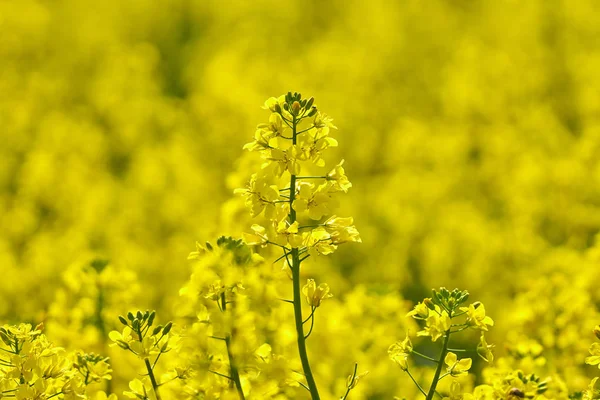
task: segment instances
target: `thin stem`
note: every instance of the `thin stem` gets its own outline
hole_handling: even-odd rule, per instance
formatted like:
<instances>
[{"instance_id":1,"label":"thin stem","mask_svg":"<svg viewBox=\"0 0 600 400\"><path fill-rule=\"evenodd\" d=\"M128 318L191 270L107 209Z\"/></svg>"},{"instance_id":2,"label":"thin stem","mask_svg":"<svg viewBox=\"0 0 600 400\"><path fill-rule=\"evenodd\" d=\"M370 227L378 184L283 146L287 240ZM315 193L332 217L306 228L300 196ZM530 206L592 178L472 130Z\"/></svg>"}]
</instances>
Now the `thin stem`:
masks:
<instances>
[{"instance_id":1,"label":"thin stem","mask_svg":"<svg viewBox=\"0 0 600 400\"><path fill-rule=\"evenodd\" d=\"M310 127L305 129L298 132L297 133L298 136L300 134L306 132L316 127L314 125Z\"/></svg>"},{"instance_id":2,"label":"thin stem","mask_svg":"<svg viewBox=\"0 0 600 400\"><path fill-rule=\"evenodd\" d=\"M224 337L230 366L231 381L235 384L236 389L241 400L245 400L245 397L241 383L239 372L234 360L234 358L231 349L231 336L233 335L233 331L231 335L228 334ZM225 313L227 308L227 304L224 291L221 295L222 308Z\"/></svg>"},{"instance_id":3,"label":"thin stem","mask_svg":"<svg viewBox=\"0 0 600 400\"><path fill-rule=\"evenodd\" d=\"M451 331L451 333L455 333L460 332L469 328L471 326L465 326L461 328L456 330Z\"/></svg>"},{"instance_id":4,"label":"thin stem","mask_svg":"<svg viewBox=\"0 0 600 400\"><path fill-rule=\"evenodd\" d=\"M232 378L228 376L215 371L209 370L207 371L209 372L222 377L227 379L231 381L232 379Z\"/></svg>"},{"instance_id":5,"label":"thin stem","mask_svg":"<svg viewBox=\"0 0 600 400\"><path fill-rule=\"evenodd\" d=\"M445 336L442 349L440 355L440 359L439 357L438 363L432 383L428 393L425 400L432 400L434 396L436 387L439 381L442 368L443 368L443 361L445 358L448 351L448 345L451 332L449 328L445 333Z\"/></svg>"},{"instance_id":6,"label":"thin stem","mask_svg":"<svg viewBox=\"0 0 600 400\"><path fill-rule=\"evenodd\" d=\"M161 397L158 390L159 386L156 380L152 367L148 358L144 359L148 375L149 377L154 391L156 395L157 400L161 400Z\"/></svg>"},{"instance_id":7,"label":"thin stem","mask_svg":"<svg viewBox=\"0 0 600 400\"><path fill-rule=\"evenodd\" d=\"M291 263L293 287L294 311L298 350L308 387L313 400L320 400L317 386L311 370L307 352L305 334L304 336L302 309L302 300L300 284L300 260L298 247L291 250L292 263ZM295 192L297 175L291 174L290 187L295 189L290 191L290 198L289 202L290 206L289 221L291 225L296 221L296 212L293 206L296 194ZM297 121L295 115L292 122L293 138L293 145L295 145L297 140Z\"/></svg>"},{"instance_id":8,"label":"thin stem","mask_svg":"<svg viewBox=\"0 0 600 400\"><path fill-rule=\"evenodd\" d=\"M314 314L311 314L311 324L310 328L308 332L305 336L305 339L308 339L311 334L313 330L314 324Z\"/></svg>"},{"instance_id":9,"label":"thin stem","mask_svg":"<svg viewBox=\"0 0 600 400\"><path fill-rule=\"evenodd\" d=\"M311 313L303 322L303 324L307 322L309 319L313 317L314 313L314 312L316 309L317 308L313 306L312 309Z\"/></svg>"},{"instance_id":10,"label":"thin stem","mask_svg":"<svg viewBox=\"0 0 600 400\"><path fill-rule=\"evenodd\" d=\"M351 390L356 378L358 365L359 364L355 363L354 370L350 382L347 386L347 389L344 395L341 399L342 400L346 400Z\"/></svg>"},{"instance_id":11,"label":"thin stem","mask_svg":"<svg viewBox=\"0 0 600 400\"><path fill-rule=\"evenodd\" d=\"M407 368L406 371L409 376L420 391L422 394L426 396L427 395L424 390L416 380Z\"/></svg>"},{"instance_id":12,"label":"thin stem","mask_svg":"<svg viewBox=\"0 0 600 400\"><path fill-rule=\"evenodd\" d=\"M438 360L435 359L418 352L413 350L412 353L425 359L433 362L438 363Z\"/></svg>"},{"instance_id":13,"label":"thin stem","mask_svg":"<svg viewBox=\"0 0 600 400\"><path fill-rule=\"evenodd\" d=\"M159 386L155 377L153 369L156 364L156 359L153 367L147 357L145 357L144 360L147 371L157 400L162 400L158 390ZM140 343L144 342L143 341L143 337L141 329L139 326L137 332ZM130 351L134 352L135 353L131 348Z\"/></svg>"}]
</instances>

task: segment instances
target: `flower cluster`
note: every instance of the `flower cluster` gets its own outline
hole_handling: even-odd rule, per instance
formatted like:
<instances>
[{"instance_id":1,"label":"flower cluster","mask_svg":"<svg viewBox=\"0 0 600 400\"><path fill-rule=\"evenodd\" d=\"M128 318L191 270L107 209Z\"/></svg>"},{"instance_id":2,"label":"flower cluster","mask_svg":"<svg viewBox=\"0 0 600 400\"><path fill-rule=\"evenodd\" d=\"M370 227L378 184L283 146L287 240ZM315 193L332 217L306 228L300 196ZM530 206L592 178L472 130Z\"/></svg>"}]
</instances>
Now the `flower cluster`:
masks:
<instances>
[{"instance_id":1,"label":"flower cluster","mask_svg":"<svg viewBox=\"0 0 600 400\"><path fill-rule=\"evenodd\" d=\"M0 398L15 398L19 400L38 400L54 398L67 400L99 398L106 397L106 393L95 390L91 385L97 383L111 379L111 368L106 358L92 354L79 353L75 354L68 354L63 348L54 346L42 332L43 326L39 325L34 328L28 324L21 324L17 326L0 326Z\"/></svg>"},{"instance_id":2,"label":"flower cluster","mask_svg":"<svg viewBox=\"0 0 600 400\"><path fill-rule=\"evenodd\" d=\"M439 382L446 376L457 378L467 375L472 366L472 359L468 357L461 358L455 353L469 352L469 349L455 349L450 344L451 335L470 329L480 331L480 341L473 353L477 353L485 362L493 362L492 350L494 346L487 343L484 334L494 323L492 319L486 315L484 306L480 301L464 306L469 297L469 292L456 289L450 291L443 287L439 291L433 290L431 298L427 298L422 302L418 304L406 315L424 323L423 329L417 332L417 336L430 338L433 343L443 337L443 342L439 357L435 359L415 350L412 341L407 333L405 340L394 343L389 347L388 352L390 359L409 375L427 400L431 400L434 396ZM410 371L408 359L412 354L435 364L435 373L429 388L427 391L416 381ZM449 399L463 399L459 382L454 380L450 386ZM445 374L441 374L445 368Z\"/></svg>"},{"instance_id":3,"label":"flower cluster","mask_svg":"<svg viewBox=\"0 0 600 400\"><path fill-rule=\"evenodd\" d=\"M132 353L144 362L146 368L147 376L144 380L135 379L129 384L131 391L123 393L128 397L146 400L160 400L159 387L167 382L158 383L155 373L155 369L161 356L170 351L177 345L178 337L172 334L173 323L169 322L164 325L153 325L156 315L155 311L138 311L135 313L129 312L126 317L120 315L119 320L124 326L122 332L112 330L108 335L113 342L113 346L117 346Z\"/></svg>"},{"instance_id":4,"label":"flower cluster","mask_svg":"<svg viewBox=\"0 0 600 400\"><path fill-rule=\"evenodd\" d=\"M263 161L260 170L252 174L246 188L236 189L235 193L242 195L253 218L263 214L267 221L267 225L253 224L251 233L244 234L244 240L248 245L275 246L282 251L283 268L291 273L293 284L293 294L294 316L299 353L307 385L313 399L319 399L319 393L310 367L305 342L313 331L316 310L325 299L332 297L329 286L323 283L317 285L313 279L308 279L307 284L300 290L301 264L306 258L332 254L341 243L362 241L351 217L337 217L334 212L338 205L338 194L347 192L351 186L341 160L331 171L320 171L326 164L324 151L339 144L331 135L333 129L337 129L330 117L320 111L312 98L302 98L301 94L289 92L283 96L269 98L263 107L270 111L269 122L257 126L253 141L243 147L249 151L259 153ZM302 314L301 291L310 307L310 313L307 318ZM310 320L307 334L304 327Z\"/></svg>"}]
</instances>

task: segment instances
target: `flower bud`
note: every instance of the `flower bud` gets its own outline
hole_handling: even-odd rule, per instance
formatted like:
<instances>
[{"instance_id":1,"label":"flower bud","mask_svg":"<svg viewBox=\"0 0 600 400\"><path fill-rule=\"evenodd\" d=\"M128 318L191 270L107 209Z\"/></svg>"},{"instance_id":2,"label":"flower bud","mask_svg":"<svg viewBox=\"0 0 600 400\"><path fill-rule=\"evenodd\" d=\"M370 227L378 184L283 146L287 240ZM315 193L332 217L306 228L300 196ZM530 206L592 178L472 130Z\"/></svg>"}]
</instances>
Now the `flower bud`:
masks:
<instances>
[{"instance_id":1,"label":"flower bud","mask_svg":"<svg viewBox=\"0 0 600 400\"><path fill-rule=\"evenodd\" d=\"M310 109L312 106L314 102L314 97L310 97L312 98L309 98L307 102L305 107L306 109Z\"/></svg>"},{"instance_id":2,"label":"flower bud","mask_svg":"<svg viewBox=\"0 0 600 400\"><path fill-rule=\"evenodd\" d=\"M153 311L149 314L148 321L148 326L152 326L153 322L154 322L155 316L156 315L155 311Z\"/></svg>"},{"instance_id":3,"label":"flower bud","mask_svg":"<svg viewBox=\"0 0 600 400\"><path fill-rule=\"evenodd\" d=\"M292 104L292 112L295 116L296 115L299 113L301 106L299 102L298 101L294 101Z\"/></svg>"},{"instance_id":4,"label":"flower bud","mask_svg":"<svg viewBox=\"0 0 600 400\"><path fill-rule=\"evenodd\" d=\"M123 325L127 326L129 325L127 320L122 316L118 316L119 320Z\"/></svg>"},{"instance_id":5,"label":"flower bud","mask_svg":"<svg viewBox=\"0 0 600 400\"><path fill-rule=\"evenodd\" d=\"M509 394L518 398L525 398L525 393L521 390L517 388L512 388L509 392Z\"/></svg>"},{"instance_id":6,"label":"flower bud","mask_svg":"<svg viewBox=\"0 0 600 400\"><path fill-rule=\"evenodd\" d=\"M431 310L435 310L435 305L431 298L425 298L423 301L424 304Z\"/></svg>"},{"instance_id":7,"label":"flower bud","mask_svg":"<svg viewBox=\"0 0 600 400\"><path fill-rule=\"evenodd\" d=\"M600 338L600 325L597 325L594 329L593 331L595 335L599 340Z\"/></svg>"}]
</instances>

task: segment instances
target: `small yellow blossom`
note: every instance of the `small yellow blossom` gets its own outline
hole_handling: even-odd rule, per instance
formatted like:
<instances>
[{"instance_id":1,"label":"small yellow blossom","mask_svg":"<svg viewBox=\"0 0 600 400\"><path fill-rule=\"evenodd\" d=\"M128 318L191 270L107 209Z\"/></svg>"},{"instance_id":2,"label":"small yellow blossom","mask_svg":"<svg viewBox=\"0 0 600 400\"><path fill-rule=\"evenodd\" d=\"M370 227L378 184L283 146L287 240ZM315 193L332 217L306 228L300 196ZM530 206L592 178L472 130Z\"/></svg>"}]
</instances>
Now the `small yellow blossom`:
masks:
<instances>
[{"instance_id":1,"label":"small yellow blossom","mask_svg":"<svg viewBox=\"0 0 600 400\"><path fill-rule=\"evenodd\" d=\"M254 233L242 233L242 238L244 242L248 245L263 245L267 243L269 239L266 233L266 229L262 226L257 224L253 224L251 228Z\"/></svg>"},{"instance_id":2,"label":"small yellow blossom","mask_svg":"<svg viewBox=\"0 0 600 400\"><path fill-rule=\"evenodd\" d=\"M403 341L394 343L388 349L388 354L390 359L394 362L399 365L402 370L408 370L408 356L412 353L413 349L413 345L407 332L406 338Z\"/></svg>"},{"instance_id":3,"label":"small yellow blossom","mask_svg":"<svg viewBox=\"0 0 600 400\"><path fill-rule=\"evenodd\" d=\"M478 302L471 304L467 307L461 307L460 310L467 313L467 319L466 323L476 329L487 331L489 326L494 326L494 321L488 316L486 316L485 308L482 303Z\"/></svg>"},{"instance_id":4,"label":"small yellow blossom","mask_svg":"<svg viewBox=\"0 0 600 400\"><path fill-rule=\"evenodd\" d=\"M447 366L447 371L450 375L456 377L461 376L467 374L472 365L472 361L470 358L466 358L458 360L457 355L452 352L448 352L444 360L444 361Z\"/></svg>"},{"instance_id":5,"label":"small yellow blossom","mask_svg":"<svg viewBox=\"0 0 600 400\"><path fill-rule=\"evenodd\" d=\"M589 356L585 359L585 363L591 365L598 365L598 368L600 368L600 343L598 342L594 342L589 349L590 356Z\"/></svg>"},{"instance_id":6,"label":"small yellow blossom","mask_svg":"<svg viewBox=\"0 0 600 400\"><path fill-rule=\"evenodd\" d=\"M447 331L449 331L451 324L451 320L446 312L442 310L441 315L436 313L432 313L428 316L426 320L426 324L425 328L417 333L417 336L430 336L432 341L434 342L441 337L445 335Z\"/></svg>"},{"instance_id":7,"label":"small yellow blossom","mask_svg":"<svg viewBox=\"0 0 600 400\"><path fill-rule=\"evenodd\" d=\"M430 310L423 302L416 304L415 307L411 311L406 314L407 317L412 317L416 319L420 319L422 320L426 319L429 315Z\"/></svg>"},{"instance_id":8,"label":"small yellow blossom","mask_svg":"<svg viewBox=\"0 0 600 400\"><path fill-rule=\"evenodd\" d=\"M326 179L333 183L333 189L341 191L346 192L352 187L352 183L348 179L345 173L343 166L344 160L342 160L327 174Z\"/></svg>"},{"instance_id":9,"label":"small yellow blossom","mask_svg":"<svg viewBox=\"0 0 600 400\"><path fill-rule=\"evenodd\" d=\"M321 283L318 287L313 279L308 279L307 284L303 287L302 292L306 298L308 304L312 307L319 307L322 301L325 299L333 297L333 294L330 293L330 287L325 283Z\"/></svg>"},{"instance_id":10,"label":"small yellow blossom","mask_svg":"<svg viewBox=\"0 0 600 400\"><path fill-rule=\"evenodd\" d=\"M493 345L488 344L485 339L484 333L482 332L480 337L480 341L478 345L477 346L477 352L480 357L485 361L489 363L493 362L494 358L494 356L492 350L495 346Z\"/></svg>"}]
</instances>

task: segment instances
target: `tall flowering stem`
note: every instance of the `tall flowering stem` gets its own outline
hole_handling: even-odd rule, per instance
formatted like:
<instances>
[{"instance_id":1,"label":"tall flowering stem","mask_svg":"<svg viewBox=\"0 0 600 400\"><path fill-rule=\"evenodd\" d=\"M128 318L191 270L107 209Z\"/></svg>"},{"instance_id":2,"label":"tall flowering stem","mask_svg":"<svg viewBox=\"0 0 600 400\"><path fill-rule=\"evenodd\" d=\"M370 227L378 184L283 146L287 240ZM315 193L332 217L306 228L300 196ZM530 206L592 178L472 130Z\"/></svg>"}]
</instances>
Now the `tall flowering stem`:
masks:
<instances>
[{"instance_id":1,"label":"tall flowering stem","mask_svg":"<svg viewBox=\"0 0 600 400\"><path fill-rule=\"evenodd\" d=\"M291 264L293 287L293 300L295 323L299 354L309 390L313 399L320 399L317 386L309 362L307 351L302 311L302 301L300 283L300 266L301 264L298 247L291 249L292 266ZM290 190L290 196L289 204L290 206L289 219L290 226L297 221L296 212L293 206L296 194L295 190ZM297 144L297 119L293 115L292 124L292 142L294 146ZM296 174L291 174L290 183L290 188L295 188L297 178Z\"/></svg>"},{"instance_id":2,"label":"tall flowering stem","mask_svg":"<svg viewBox=\"0 0 600 400\"><path fill-rule=\"evenodd\" d=\"M309 257L318 257L333 253L341 243L360 242L360 237L351 217L341 218L332 213L337 204L337 195L341 192L347 192L351 185L343 167L343 160L327 173L321 172L311 175L310 170L326 167L322 152L337 145L337 141L330 136L331 129L336 129L331 119L317 109L313 98L303 99L300 93L288 93L279 97L267 99L264 108L271 112L269 122L258 126L253 141L244 146L246 150L259 152L264 161L260 170L253 174L247 187L242 189L236 189L236 193L243 195L253 218L262 214L269 222L265 227L254 223L251 234L244 234L244 240L248 245L273 246L284 253L278 260L283 260L285 268L292 272L294 317L299 355L306 380L306 387L310 392L313 399L320 399L317 387L309 362L306 343L315 326L314 313L324 300L332 296L328 285L323 283L317 285L313 279L308 279L307 284L301 287L301 263ZM305 319L302 313L303 299L310 305L310 313ZM349 389L354 387L359 379L353 379ZM304 324L309 324L306 334Z\"/></svg>"}]
</instances>

